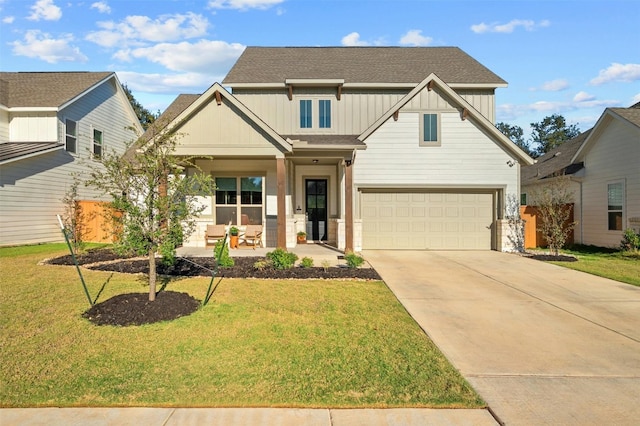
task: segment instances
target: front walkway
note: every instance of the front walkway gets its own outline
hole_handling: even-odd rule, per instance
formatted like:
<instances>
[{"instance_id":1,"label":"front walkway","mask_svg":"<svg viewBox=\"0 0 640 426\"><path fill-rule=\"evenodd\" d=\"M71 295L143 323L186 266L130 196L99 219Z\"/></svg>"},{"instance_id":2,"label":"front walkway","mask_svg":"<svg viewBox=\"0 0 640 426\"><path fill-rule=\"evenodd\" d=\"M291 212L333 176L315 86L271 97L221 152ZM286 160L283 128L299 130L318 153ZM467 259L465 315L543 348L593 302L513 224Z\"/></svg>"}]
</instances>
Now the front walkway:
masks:
<instances>
[{"instance_id":1,"label":"front walkway","mask_svg":"<svg viewBox=\"0 0 640 426\"><path fill-rule=\"evenodd\" d=\"M628 425L637 424L640 417L640 288L512 254L489 251L364 251L365 256L406 309L454 365L479 393L499 419L509 425Z\"/></svg>"}]
</instances>

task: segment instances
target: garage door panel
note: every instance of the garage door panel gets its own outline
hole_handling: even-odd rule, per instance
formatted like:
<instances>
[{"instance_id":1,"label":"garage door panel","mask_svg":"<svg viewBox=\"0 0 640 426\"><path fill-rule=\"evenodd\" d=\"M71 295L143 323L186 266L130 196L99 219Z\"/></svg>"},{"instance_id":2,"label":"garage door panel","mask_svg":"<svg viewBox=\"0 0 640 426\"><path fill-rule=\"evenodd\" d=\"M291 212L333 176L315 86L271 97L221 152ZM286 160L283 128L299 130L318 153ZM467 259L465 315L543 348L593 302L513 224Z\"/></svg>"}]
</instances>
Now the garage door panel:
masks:
<instances>
[{"instance_id":1,"label":"garage door panel","mask_svg":"<svg viewBox=\"0 0 640 426\"><path fill-rule=\"evenodd\" d=\"M383 193L361 193L361 207L363 223L363 248L371 249L491 249L491 230L493 207L493 196L489 193L431 193L427 192L413 193L404 192L400 193L387 192Z\"/></svg>"}]
</instances>

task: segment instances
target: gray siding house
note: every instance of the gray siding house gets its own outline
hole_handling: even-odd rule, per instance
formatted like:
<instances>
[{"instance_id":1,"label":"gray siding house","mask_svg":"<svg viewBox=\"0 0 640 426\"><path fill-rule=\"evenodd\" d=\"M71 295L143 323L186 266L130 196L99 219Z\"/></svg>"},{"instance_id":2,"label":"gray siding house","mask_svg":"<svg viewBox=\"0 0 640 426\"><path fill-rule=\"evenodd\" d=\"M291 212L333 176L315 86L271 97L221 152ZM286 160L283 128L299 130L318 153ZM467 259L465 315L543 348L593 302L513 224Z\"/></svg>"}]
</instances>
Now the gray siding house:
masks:
<instances>
[{"instance_id":1,"label":"gray siding house","mask_svg":"<svg viewBox=\"0 0 640 426\"><path fill-rule=\"evenodd\" d=\"M141 133L142 129L115 73L109 72L0 72L0 245L9 245L64 241L56 217L64 211L62 200L72 184L73 174L82 172L90 162L107 150L123 153L127 143L135 138L135 133L128 129L132 127ZM98 200L98 195L80 187L80 198L86 200Z\"/></svg>"},{"instance_id":2,"label":"gray siding house","mask_svg":"<svg viewBox=\"0 0 640 426\"><path fill-rule=\"evenodd\" d=\"M606 108L594 127L537 159L537 163L522 169L522 199L524 204L535 205L537 201L532 196L540 186L544 186L557 175L565 175L569 177L574 206L574 219L576 223L574 242L605 247L618 247L622 239L623 231L629 227L640 233L640 102L628 108Z\"/></svg>"},{"instance_id":3,"label":"gray siding house","mask_svg":"<svg viewBox=\"0 0 640 426\"><path fill-rule=\"evenodd\" d=\"M213 196L200 198L205 207L197 232L185 245L203 246L206 224L263 225L266 246L294 248L298 231L306 231L308 240L327 243L345 251L369 249L477 249L509 250L514 249L506 216L507 202L520 196L520 166L534 161L495 128L495 89L505 87L507 83L463 51L455 47L415 48L387 47L247 47L221 84L216 83L201 95L181 95L160 119L183 135L177 149L178 155L201 156L197 166L214 177L218 188Z\"/></svg>"}]
</instances>

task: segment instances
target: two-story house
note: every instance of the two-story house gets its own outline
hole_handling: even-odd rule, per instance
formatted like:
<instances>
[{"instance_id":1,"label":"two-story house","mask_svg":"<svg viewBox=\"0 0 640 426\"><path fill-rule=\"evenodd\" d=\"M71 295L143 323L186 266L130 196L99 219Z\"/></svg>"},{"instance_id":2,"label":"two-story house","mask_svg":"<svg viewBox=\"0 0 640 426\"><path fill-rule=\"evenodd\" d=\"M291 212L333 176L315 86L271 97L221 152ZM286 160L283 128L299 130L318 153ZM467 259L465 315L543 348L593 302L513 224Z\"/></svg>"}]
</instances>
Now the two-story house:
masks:
<instances>
[{"instance_id":1,"label":"two-story house","mask_svg":"<svg viewBox=\"0 0 640 426\"><path fill-rule=\"evenodd\" d=\"M183 135L176 154L202 157L197 166L216 177L216 195L200 199L206 205L198 232L186 245L202 245L205 223L262 224L267 247L294 247L298 231L306 231L309 240L326 242L344 250L381 249L511 249L516 238L510 236L505 215L509 201L518 205L520 164L530 164L534 161L495 128L495 88L506 87L506 82L458 48L342 47L247 47L222 83L232 94L217 82L201 95L180 95L161 117Z\"/></svg>"},{"instance_id":2,"label":"two-story house","mask_svg":"<svg viewBox=\"0 0 640 426\"><path fill-rule=\"evenodd\" d=\"M137 138L131 127L141 134L142 128L115 73L111 72L0 72L0 245L52 242L64 240L55 215L64 213L63 199L73 183L75 174L85 171L89 165L109 149L123 154L127 143ZM79 185L80 200L98 200L100 195Z\"/></svg>"}]
</instances>

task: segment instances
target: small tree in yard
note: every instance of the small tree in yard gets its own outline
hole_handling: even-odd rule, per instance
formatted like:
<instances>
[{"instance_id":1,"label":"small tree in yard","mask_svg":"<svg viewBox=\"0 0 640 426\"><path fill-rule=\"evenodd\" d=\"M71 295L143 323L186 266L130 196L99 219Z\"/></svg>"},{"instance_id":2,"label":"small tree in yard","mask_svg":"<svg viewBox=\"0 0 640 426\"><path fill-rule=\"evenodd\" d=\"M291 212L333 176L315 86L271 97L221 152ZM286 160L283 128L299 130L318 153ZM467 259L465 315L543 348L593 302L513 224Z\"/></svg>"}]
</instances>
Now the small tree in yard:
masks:
<instances>
[{"instance_id":1,"label":"small tree in yard","mask_svg":"<svg viewBox=\"0 0 640 426\"><path fill-rule=\"evenodd\" d=\"M72 249L75 254L78 254L84 247L85 241L85 237L88 231L85 225L85 220L87 219L79 202L78 183L75 179L74 181L66 193L61 201L64 205L64 211L62 216L62 220L65 228L71 231L69 237Z\"/></svg>"},{"instance_id":2,"label":"small tree in yard","mask_svg":"<svg viewBox=\"0 0 640 426\"><path fill-rule=\"evenodd\" d=\"M112 152L104 154L100 160L101 167L94 167L84 185L97 189L111 197L110 210L114 212L111 216L115 229L122 230L113 246L117 252L133 252L139 255L148 255L149 265L149 301L155 300L156 290L156 255L160 253L165 261L172 262L175 258L175 250L182 240L195 230L195 219L205 207L196 203L196 195L213 193L213 179L209 175L199 172L185 177L183 173L185 167L192 167L200 171L191 159L179 158L173 155L178 141L182 135L163 130L160 123L154 123L147 132L144 139L140 138L128 147L127 154L120 156Z\"/></svg>"},{"instance_id":3,"label":"small tree in yard","mask_svg":"<svg viewBox=\"0 0 640 426\"><path fill-rule=\"evenodd\" d=\"M551 179L539 189L533 192L533 196L536 202L540 219L538 231L542 233L547 242L549 248L555 256L559 256L559 251L565 244L569 235L575 226L577 222L568 222L572 211L568 206L572 199L572 193L569 189L570 181L569 177L564 175L559 175Z\"/></svg>"}]
</instances>

